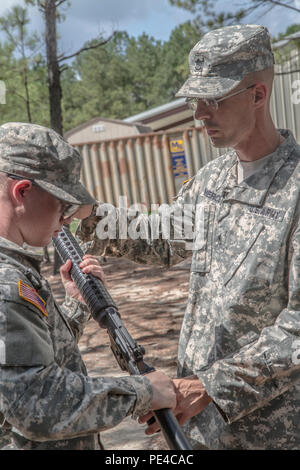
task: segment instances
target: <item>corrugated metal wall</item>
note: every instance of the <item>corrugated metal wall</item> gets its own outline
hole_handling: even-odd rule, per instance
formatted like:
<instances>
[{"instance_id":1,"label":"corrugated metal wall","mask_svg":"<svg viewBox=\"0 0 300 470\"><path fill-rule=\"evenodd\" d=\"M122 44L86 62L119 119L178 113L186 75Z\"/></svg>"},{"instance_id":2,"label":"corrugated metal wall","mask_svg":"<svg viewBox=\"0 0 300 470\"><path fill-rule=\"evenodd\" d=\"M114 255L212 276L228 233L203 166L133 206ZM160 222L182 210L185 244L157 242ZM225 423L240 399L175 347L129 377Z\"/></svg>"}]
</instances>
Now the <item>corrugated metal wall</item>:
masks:
<instances>
[{"instance_id":1,"label":"corrugated metal wall","mask_svg":"<svg viewBox=\"0 0 300 470\"><path fill-rule=\"evenodd\" d=\"M212 148L201 127L187 130L165 133L143 134L133 137L105 141L100 144L96 143L85 144L76 146L83 157L82 182L99 201L107 202L117 205L119 200L119 196L126 196L129 204L139 202L149 206L154 203L170 203L180 187L182 183L186 179L209 161L223 152ZM174 165L174 161L170 146L170 140L183 140L186 168L186 172L178 172Z\"/></svg>"},{"instance_id":2,"label":"corrugated metal wall","mask_svg":"<svg viewBox=\"0 0 300 470\"><path fill-rule=\"evenodd\" d=\"M184 180L193 175L204 165L209 161L223 153L225 149L216 149L212 147L202 128L195 128L162 133L142 134L135 136L107 141L97 144L93 143L76 146L83 156L82 182L98 200L118 205L119 196L126 196L129 204L142 203L148 206L155 203L171 203L172 199L177 193ZM273 93L271 101L271 112L277 127L288 128L292 130L298 142L300 142L300 72L294 60L290 65L276 66L276 72L281 74L276 75ZM170 149L170 142L175 141L181 145L181 152L173 153ZM299 104L292 104L292 95L296 96L298 88ZM290 66L298 72L288 73ZM179 154L179 160L176 159Z\"/></svg>"},{"instance_id":3,"label":"corrugated metal wall","mask_svg":"<svg viewBox=\"0 0 300 470\"><path fill-rule=\"evenodd\" d=\"M274 87L271 99L271 111L276 127L290 129L293 133L298 143L300 143L300 68L299 51L296 49L292 51L290 60L285 62L281 65L275 65L275 74Z\"/></svg>"}]
</instances>

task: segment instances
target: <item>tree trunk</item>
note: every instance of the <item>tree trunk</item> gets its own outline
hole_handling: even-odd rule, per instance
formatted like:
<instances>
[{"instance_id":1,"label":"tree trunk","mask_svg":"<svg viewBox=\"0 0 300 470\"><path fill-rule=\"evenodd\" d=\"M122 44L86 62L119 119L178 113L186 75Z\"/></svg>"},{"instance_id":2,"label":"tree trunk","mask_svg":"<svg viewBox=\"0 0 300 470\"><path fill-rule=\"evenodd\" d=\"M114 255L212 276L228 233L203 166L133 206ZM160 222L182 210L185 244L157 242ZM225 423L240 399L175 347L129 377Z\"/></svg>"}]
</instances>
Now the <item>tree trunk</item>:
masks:
<instances>
[{"instance_id":1,"label":"tree trunk","mask_svg":"<svg viewBox=\"0 0 300 470\"><path fill-rule=\"evenodd\" d=\"M25 92L26 100L26 108L28 120L29 123L33 122L32 121L31 109L30 102L29 86L28 81L28 65L25 50L25 40L24 36L25 28L25 19L24 19L20 26L20 31L21 47L22 51L23 67L23 81Z\"/></svg>"},{"instance_id":2,"label":"tree trunk","mask_svg":"<svg viewBox=\"0 0 300 470\"><path fill-rule=\"evenodd\" d=\"M50 108L50 113L51 127L61 135L63 134L62 113L61 106L62 92L60 80L60 70L57 55L56 17L56 0L46 0L45 5L45 12L46 34L45 32L47 61Z\"/></svg>"},{"instance_id":3,"label":"tree trunk","mask_svg":"<svg viewBox=\"0 0 300 470\"><path fill-rule=\"evenodd\" d=\"M56 0L46 0L44 5L45 21L45 34L47 59L48 79L50 110L50 116L51 128L61 135L63 134L62 113L61 106L62 92L60 80L60 71L57 54L56 13ZM59 256L54 249L54 260L53 275L57 274L62 263Z\"/></svg>"}]
</instances>

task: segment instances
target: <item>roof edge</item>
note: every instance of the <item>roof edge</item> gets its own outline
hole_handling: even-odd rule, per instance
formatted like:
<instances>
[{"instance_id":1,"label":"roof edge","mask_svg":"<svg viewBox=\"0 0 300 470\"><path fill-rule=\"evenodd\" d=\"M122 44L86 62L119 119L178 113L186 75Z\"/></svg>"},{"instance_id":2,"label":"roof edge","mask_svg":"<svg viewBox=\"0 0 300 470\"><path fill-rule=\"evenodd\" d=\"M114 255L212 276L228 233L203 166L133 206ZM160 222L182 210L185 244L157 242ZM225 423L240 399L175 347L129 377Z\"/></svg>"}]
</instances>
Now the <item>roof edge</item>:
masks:
<instances>
[{"instance_id":1,"label":"roof edge","mask_svg":"<svg viewBox=\"0 0 300 470\"><path fill-rule=\"evenodd\" d=\"M122 124L123 125L132 127L136 127L136 123L130 123L123 120L122 120L103 118L100 116L94 118L75 127L64 133L64 137L67 138L71 136L75 133L79 131L84 129L94 123L99 121L99 120L110 123Z\"/></svg>"}]
</instances>

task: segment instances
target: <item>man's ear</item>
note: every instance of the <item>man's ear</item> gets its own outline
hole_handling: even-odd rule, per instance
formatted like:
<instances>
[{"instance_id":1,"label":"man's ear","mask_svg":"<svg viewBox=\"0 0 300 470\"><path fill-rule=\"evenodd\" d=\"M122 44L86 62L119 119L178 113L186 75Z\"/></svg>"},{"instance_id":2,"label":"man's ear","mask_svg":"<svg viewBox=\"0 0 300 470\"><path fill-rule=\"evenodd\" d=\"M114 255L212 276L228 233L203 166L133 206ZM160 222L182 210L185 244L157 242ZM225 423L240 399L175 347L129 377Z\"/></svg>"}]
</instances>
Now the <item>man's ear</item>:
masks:
<instances>
[{"instance_id":1,"label":"man's ear","mask_svg":"<svg viewBox=\"0 0 300 470\"><path fill-rule=\"evenodd\" d=\"M260 107L264 105L266 103L267 95L267 88L265 84L264 83L260 83L258 84L257 84L254 90L254 102L256 106L256 107Z\"/></svg>"},{"instance_id":2,"label":"man's ear","mask_svg":"<svg viewBox=\"0 0 300 470\"><path fill-rule=\"evenodd\" d=\"M13 180L10 190L11 195L15 204L16 205L23 204L26 196L31 189L32 187L32 182L29 180L23 179L25 180L16 181L18 180Z\"/></svg>"}]
</instances>

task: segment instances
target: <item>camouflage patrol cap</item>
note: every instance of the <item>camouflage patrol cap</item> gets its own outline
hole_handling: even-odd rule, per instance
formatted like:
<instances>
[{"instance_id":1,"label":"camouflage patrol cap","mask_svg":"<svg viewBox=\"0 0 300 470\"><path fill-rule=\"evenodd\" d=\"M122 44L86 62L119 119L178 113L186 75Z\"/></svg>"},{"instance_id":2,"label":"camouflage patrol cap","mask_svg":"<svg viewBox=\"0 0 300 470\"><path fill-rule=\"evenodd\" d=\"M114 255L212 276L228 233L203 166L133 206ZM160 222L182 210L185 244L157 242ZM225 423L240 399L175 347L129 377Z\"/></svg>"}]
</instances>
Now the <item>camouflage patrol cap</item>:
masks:
<instances>
[{"instance_id":1,"label":"camouflage patrol cap","mask_svg":"<svg viewBox=\"0 0 300 470\"><path fill-rule=\"evenodd\" d=\"M80 172L82 159L78 151L64 140L59 134L52 130L39 125L26 123L12 123L3 124L0 128L0 171L23 176L30 179L34 180L37 185L60 200L73 204L88 205L96 203L94 199L80 182Z\"/></svg>"},{"instance_id":2,"label":"camouflage patrol cap","mask_svg":"<svg viewBox=\"0 0 300 470\"><path fill-rule=\"evenodd\" d=\"M192 49L189 56L190 76L175 96L210 98L218 98L223 96L229 92L237 86L246 74L272 67L274 63L274 57L271 48L270 37L266 27L258 25L234 25L221 28L207 33L203 37Z\"/></svg>"}]
</instances>

